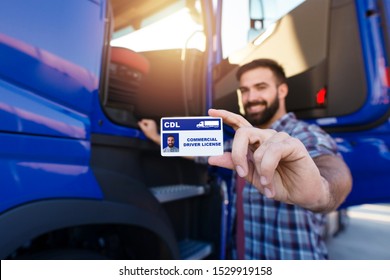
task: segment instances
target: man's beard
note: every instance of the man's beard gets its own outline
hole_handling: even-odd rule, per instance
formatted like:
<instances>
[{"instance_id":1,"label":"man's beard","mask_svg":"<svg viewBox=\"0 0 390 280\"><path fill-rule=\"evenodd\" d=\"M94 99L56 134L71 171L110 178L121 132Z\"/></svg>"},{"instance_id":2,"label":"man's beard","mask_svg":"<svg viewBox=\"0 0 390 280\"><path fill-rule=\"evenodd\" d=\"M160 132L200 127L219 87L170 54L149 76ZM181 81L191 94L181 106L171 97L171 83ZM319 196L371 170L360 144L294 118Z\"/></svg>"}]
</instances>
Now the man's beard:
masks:
<instances>
[{"instance_id":1,"label":"man's beard","mask_svg":"<svg viewBox=\"0 0 390 280\"><path fill-rule=\"evenodd\" d=\"M278 110L279 108L279 100L277 95L275 99L268 107L266 101L249 102L245 105L244 110L245 108L245 116L248 121L254 126L261 126L269 122ZM254 113L252 114L248 113L248 108L254 105L265 105L266 107L262 112L258 113Z\"/></svg>"}]
</instances>

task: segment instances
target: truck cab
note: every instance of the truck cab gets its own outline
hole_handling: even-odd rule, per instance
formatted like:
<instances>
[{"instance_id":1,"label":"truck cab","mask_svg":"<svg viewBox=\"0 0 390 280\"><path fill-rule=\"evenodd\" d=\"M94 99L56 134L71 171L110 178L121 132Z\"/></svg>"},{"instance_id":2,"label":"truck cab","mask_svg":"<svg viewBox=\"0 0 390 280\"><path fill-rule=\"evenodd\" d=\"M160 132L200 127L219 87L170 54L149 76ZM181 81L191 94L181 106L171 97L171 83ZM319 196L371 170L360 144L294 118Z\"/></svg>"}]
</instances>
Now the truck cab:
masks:
<instances>
[{"instance_id":1,"label":"truck cab","mask_svg":"<svg viewBox=\"0 0 390 280\"><path fill-rule=\"evenodd\" d=\"M389 22L390 6L387 1L303 0L276 18L269 18L265 1L244 1L242 6L235 1L179 0L139 0L135 1L113 0L14 0L3 3L0 13L0 181L0 251L1 259L224 259L226 255L227 228L229 219L230 171L209 166L203 162L177 157L161 157L159 147L145 137L138 125L140 119L154 119L158 124L161 117L207 115L207 108L221 108L240 113L235 72L238 66L255 58L265 56L277 59L286 68L290 85L289 109L302 118L320 125L334 136L354 176L353 190L343 206L390 201L389 174L390 166L388 146L390 142L389 104ZM229 22L243 22L243 48L231 49L231 41L225 39L229 33ZM225 126L225 138L232 137L233 131ZM238 10L248 6L244 17Z\"/></svg>"}]
</instances>

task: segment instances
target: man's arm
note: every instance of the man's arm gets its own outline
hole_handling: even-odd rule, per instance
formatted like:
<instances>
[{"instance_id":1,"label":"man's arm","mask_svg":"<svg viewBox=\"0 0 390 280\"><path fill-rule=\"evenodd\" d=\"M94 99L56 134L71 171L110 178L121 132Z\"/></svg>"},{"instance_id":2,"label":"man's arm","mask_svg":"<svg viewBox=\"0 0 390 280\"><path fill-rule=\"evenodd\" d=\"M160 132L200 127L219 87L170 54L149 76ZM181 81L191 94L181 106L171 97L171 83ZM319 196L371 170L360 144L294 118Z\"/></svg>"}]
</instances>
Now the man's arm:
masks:
<instances>
[{"instance_id":1,"label":"man's arm","mask_svg":"<svg viewBox=\"0 0 390 280\"><path fill-rule=\"evenodd\" d=\"M311 210L318 212L329 212L337 209L340 205L345 199L350 192L352 188L352 177L349 169L345 163L340 157L332 155L323 155L313 159L320 172L321 176L327 181L328 198L328 202Z\"/></svg>"}]
</instances>

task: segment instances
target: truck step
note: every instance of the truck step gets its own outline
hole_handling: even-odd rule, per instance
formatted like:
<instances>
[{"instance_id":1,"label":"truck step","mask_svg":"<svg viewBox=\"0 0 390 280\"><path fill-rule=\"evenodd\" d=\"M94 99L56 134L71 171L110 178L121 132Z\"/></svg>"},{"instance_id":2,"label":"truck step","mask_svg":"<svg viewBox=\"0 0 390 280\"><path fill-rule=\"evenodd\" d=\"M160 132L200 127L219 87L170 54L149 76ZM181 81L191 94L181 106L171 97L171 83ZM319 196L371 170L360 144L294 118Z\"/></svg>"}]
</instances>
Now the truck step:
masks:
<instances>
[{"instance_id":1,"label":"truck step","mask_svg":"<svg viewBox=\"0 0 390 280\"><path fill-rule=\"evenodd\" d=\"M180 184L182 185L176 185L158 186L150 188L150 189L159 202L168 202L191 197L198 196L205 194L206 190L205 186L197 185L184 185Z\"/></svg>"},{"instance_id":2,"label":"truck step","mask_svg":"<svg viewBox=\"0 0 390 280\"><path fill-rule=\"evenodd\" d=\"M200 260L205 258L211 254L212 252L212 245L209 243L201 241L187 239L179 242L179 246L181 259L186 260Z\"/></svg>"}]
</instances>

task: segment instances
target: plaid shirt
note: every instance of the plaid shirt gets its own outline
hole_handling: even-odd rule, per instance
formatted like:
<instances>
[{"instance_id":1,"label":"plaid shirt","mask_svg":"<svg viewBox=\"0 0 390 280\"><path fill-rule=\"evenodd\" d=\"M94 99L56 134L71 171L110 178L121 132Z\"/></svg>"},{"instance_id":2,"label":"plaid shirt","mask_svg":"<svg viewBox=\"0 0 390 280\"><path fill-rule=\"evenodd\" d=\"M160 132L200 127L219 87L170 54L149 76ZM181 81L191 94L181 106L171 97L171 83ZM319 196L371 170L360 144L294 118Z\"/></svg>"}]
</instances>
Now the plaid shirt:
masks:
<instances>
[{"instance_id":1,"label":"plaid shirt","mask_svg":"<svg viewBox=\"0 0 390 280\"><path fill-rule=\"evenodd\" d=\"M245 236L245 259L327 259L328 257L326 245L323 239L326 222L325 215L312 212L297 206L283 203L270 199L264 196L252 185L246 182L243 193L244 228ZM288 113L272 125L271 129L278 131L283 131L296 138L302 141L312 158L326 154L338 154L337 150L337 146L333 139L316 125L311 125L297 119L293 113ZM232 203L233 207L233 218L235 215L235 195L233 195ZM233 250L232 254L233 259L237 257L235 248ZM232 240L234 248L235 247L235 237L233 236ZM234 180L231 186L235 186Z\"/></svg>"}]
</instances>

